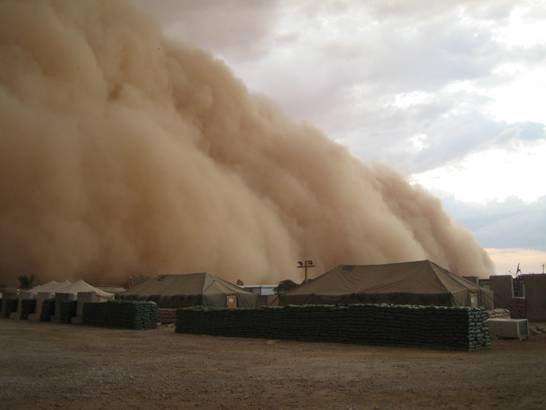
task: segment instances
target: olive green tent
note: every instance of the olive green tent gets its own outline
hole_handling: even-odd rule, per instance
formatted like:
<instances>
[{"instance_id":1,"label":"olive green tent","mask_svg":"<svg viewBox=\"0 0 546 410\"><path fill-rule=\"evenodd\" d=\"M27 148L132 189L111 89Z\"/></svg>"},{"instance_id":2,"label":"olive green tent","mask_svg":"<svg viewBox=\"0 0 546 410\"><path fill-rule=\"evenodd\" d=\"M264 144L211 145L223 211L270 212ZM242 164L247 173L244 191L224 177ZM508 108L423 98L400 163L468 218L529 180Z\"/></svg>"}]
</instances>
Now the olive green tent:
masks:
<instances>
[{"instance_id":1,"label":"olive green tent","mask_svg":"<svg viewBox=\"0 0 546 410\"><path fill-rule=\"evenodd\" d=\"M456 306L484 306L489 309L493 309L491 293L428 260L378 265L340 265L316 278L290 290L280 297L282 304L338 304L361 303L381 303L406 304Z\"/></svg>"},{"instance_id":2,"label":"olive green tent","mask_svg":"<svg viewBox=\"0 0 546 410\"><path fill-rule=\"evenodd\" d=\"M255 307L257 303L257 296L229 282L206 273L201 273L160 275L150 279L116 296L120 299L156 301L161 308L177 308L197 305L220 308L228 306L228 297L235 300L238 307Z\"/></svg>"}]
</instances>

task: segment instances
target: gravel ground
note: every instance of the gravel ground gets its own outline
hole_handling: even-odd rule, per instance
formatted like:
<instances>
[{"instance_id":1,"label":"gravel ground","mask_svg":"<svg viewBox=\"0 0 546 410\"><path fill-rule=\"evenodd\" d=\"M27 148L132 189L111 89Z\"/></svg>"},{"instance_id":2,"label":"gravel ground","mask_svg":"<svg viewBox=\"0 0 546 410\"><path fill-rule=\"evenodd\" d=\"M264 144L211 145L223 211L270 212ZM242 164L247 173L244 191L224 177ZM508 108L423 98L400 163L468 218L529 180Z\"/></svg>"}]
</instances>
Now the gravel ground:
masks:
<instances>
[{"instance_id":1,"label":"gravel ground","mask_svg":"<svg viewBox=\"0 0 546 410\"><path fill-rule=\"evenodd\" d=\"M495 341L492 350L472 353L350 345L230 338L175 334L172 327L143 331L117 330L47 323L17 322L0 318L0 408L11 409L69 408L73 409L128 408L151 409L184 408L225 409L319 409L379 409L422 408L471 409L546 409L546 335L533 336L529 341Z\"/></svg>"}]
</instances>

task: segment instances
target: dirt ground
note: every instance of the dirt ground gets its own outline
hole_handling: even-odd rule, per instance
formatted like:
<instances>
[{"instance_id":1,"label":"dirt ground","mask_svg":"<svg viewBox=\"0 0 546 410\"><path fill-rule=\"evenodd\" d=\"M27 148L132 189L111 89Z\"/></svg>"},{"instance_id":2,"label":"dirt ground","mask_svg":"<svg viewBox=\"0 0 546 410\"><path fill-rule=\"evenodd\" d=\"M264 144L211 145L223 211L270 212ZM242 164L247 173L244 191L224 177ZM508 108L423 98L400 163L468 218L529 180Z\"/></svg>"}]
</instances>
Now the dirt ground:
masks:
<instances>
[{"instance_id":1,"label":"dirt ground","mask_svg":"<svg viewBox=\"0 0 546 410\"><path fill-rule=\"evenodd\" d=\"M495 341L490 351L473 353L333 344L230 338L175 334L172 327L143 331L117 330L47 323L17 322L0 318L0 409L69 408L73 409L118 408L164 409L171 408L234 409L368 409L432 408L463 409L546 409L546 335L533 336L529 341Z\"/></svg>"}]
</instances>

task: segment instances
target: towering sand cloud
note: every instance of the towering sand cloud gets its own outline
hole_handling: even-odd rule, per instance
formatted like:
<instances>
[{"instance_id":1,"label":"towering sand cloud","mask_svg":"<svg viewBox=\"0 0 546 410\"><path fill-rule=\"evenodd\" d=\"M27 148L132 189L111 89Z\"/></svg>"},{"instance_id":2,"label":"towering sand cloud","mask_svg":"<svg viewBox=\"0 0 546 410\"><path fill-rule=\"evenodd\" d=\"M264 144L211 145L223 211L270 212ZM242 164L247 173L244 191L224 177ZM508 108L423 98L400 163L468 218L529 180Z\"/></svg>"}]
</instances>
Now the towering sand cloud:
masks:
<instances>
[{"instance_id":1,"label":"towering sand cloud","mask_svg":"<svg viewBox=\"0 0 546 410\"><path fill-rule=\"evenodd\" d=\"M110 1L1 1L0 9L0 282L10 282L21 273L33 273L43 279L92 275L97 281L139 273L208 271L226 278L257 282L299 277L294 262L303 255L318 262L317 273L338 263L380 263L429 258L461 274L487 274L493 269L488 257L469 233L453 225L438 201L384 166L364 165L312 126L293 122L264 98L251 95L223 64L201 50L166 40L157 26L126 4Z\"/></svg>"}]
</instances>

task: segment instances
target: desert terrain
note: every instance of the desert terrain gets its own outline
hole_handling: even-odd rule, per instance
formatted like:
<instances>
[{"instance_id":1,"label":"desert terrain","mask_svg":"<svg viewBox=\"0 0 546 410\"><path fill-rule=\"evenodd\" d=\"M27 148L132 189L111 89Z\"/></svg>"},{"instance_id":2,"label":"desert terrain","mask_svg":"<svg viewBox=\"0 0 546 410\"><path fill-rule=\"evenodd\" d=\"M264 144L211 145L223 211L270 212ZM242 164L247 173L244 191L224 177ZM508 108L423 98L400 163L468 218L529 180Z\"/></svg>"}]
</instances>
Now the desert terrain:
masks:
<instances>
[{"instance_id":1,"label":"desert terrain","mask_svg":"<svg viewBox=\"0 0 546 410\"><path fill-rule=\"evenodd\" d=\"M0 404L5 409L38 409L61 408L76 409L127 408L150 409L188 408L203 409L391 409L408 408L485 409L542 409L546 408L546 335L533 336L527 341L494 341L492 350L470 353L417 349L217 337L175 334L173 327L163 326L155 330L143 331L121 330L0 319Z\"/></svg>"}]
</instances>

